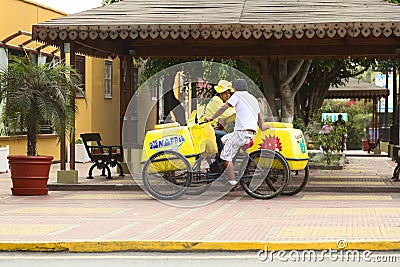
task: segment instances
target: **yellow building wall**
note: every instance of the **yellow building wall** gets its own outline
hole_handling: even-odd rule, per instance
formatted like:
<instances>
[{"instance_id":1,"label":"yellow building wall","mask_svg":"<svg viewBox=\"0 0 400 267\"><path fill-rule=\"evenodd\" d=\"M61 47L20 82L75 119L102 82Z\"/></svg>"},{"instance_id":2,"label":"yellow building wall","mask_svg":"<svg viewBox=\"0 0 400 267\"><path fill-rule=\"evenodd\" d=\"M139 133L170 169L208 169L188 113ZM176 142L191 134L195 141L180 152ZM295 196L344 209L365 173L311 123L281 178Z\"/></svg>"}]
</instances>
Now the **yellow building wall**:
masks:
<instances>
[{"instance_id":1,"label":"yellow building wall","mask_svg":"<svg viewBox=\"0 0 400 267\"><path fill-rule=\"evenodd\" d=\"M66 15L65 13L25 0L1 0L0 19L0 39L2 40L6 37L17 32L19 30L23 30L29 32L32 30L32 25L41 22Z\"/></svg>"},{"instance_id":2,"label":"yellow building wall","mask_svg":"<svg viewBox=\"0 0 400 267\"><path fill-rule=\"evenodd\" d=\"M21 30L28 32L32 31L32 25L41 22L66 15L65 13L25 0L1 0L0 19L0 39L2 40L11 35ZM59 149L57 137L56 135L40 135L38 138L37 150L39 155L52 155L55 160L59 160ZM1 136L0 139L0 147L10 146L10 154L19 155L26 155L27 151L27 145L26 136L10 137ZM13 44L19 44L19 38L17 38L10 42ZM24 36L24 41L27 39Z\"/></svg>"},{"instance_id":3,"label":"yellow building wall","mask_svg":"<svg viewBox=\"0 0 400 267\"><path fill-rule=\"evenodd\" d=\"M60 160L60 148L59 148L57 136L53 134L48 134L44 135L39 135L37 141L37 149L38 155L53 156L55 160ZM10 148L9 155L27 155L27 141L26 136L15 136L11 137L5 136L0 136L0 147L6 147L8 144Z\"/></svg>"},{"instance_id":4,"label":"yellow building wall","mask_svg":"<svg viewBox=\"0 0 400 267\"><path fill-rule=\"evenodd\" d=\"M81 98L76 99L78 106L78 112L76 118L75 140L79 139L81 133L87 133L92 132L92 111L93 101L91 101L93 92L93 86L92 79L93 81L92 68L92 58L86 57L85 60L85 71L86 75L85 82L85 90L86 100Z\"/></svg>"},{"instance_id":5,"label":"yellow building wall","mask_svg":"<svg viewBox=\"0 0 400 267\"><path fill-rule=\"evenodd\" d=\"M118 59L113 61L112 94L112 99L104 99L104 59L86 57L85 64L86 79L85 77L86 100L79 98L77 100L79 110L76 119L76 131L75 140L79 138L79 133L90 132L99 132L103 139L103 144L120 144L120 113L119 109L120 103L119 93L120 83L120 73L119 68L120 64ZM44 6L27 0L1 0L0 19L0 41L20 30L31 32L32 25L66 15L65 13ZM44 135L38 139L38 154L43 155L51 155L57 160L61 159L56 135ZM10 154L26 155L26 137L0 137L0 146L3 147L10 144ZM15 44L20 44L18 37L10 43ZM22 41L27 41L25 37Z\"/></svg>"},{"instance_id":6,"label":"yellow building wall","mask_svg":"<svg viewBox=\"0 0 400 267\"><path fill-rule=\"evenodd\" d=\"M86 78L85 85L87 103L82 99L78 99L79 111L76 122L76 139L79 138L79 133L90 132L100 132L104 144L120 144L120 84L120 63L119 59L113 60L112 73L112 99L104 98L104 59L86 57L85 64Z\"/></svg>"}]
</instances>

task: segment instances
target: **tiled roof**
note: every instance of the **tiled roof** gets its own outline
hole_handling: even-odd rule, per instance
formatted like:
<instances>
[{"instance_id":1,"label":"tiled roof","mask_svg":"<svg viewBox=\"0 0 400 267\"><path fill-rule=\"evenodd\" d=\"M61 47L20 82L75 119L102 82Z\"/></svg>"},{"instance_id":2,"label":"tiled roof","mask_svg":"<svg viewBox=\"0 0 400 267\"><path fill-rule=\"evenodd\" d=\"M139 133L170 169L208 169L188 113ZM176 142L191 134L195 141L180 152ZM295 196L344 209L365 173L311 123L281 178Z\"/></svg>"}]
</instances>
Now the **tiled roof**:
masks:
<instances>
[{"instance_id":1,"label":"tiled roof","mask_svg":"<svg viewBox=\"0 0 400 267\"><path fill-rule=\"evenodd\" d=\"M362 81L355 78L349 78L349 82L343 86L337 87L330 87L327 94L326 99L343 98L361 98L370 99L380 97L384 97L389 95L389 90L372 84L367 82Z\"/></svg>"},{"instance_id":2,"label":"tiled roof","mask_svg":"<svg viewBox=\"0 0 400 267\"><path fill-rule=\"evenodd\" d=\"M388 3L382 0L349 0L299 1L223 0L215 1L205 0L189 1L185 0L173 1L124 0L120 2L45 22L39 24L34 27L36 33L42 40L46 37L54 38L58 36L72 39L99 38L147 38L168 37L185 39L190 36L194 38L251 38L303 38L344 36L348 35L354 37L360 35L366 37L370 35L377 37L381 35L400 37L400 6Z\"/></svg>"}]
</instances>

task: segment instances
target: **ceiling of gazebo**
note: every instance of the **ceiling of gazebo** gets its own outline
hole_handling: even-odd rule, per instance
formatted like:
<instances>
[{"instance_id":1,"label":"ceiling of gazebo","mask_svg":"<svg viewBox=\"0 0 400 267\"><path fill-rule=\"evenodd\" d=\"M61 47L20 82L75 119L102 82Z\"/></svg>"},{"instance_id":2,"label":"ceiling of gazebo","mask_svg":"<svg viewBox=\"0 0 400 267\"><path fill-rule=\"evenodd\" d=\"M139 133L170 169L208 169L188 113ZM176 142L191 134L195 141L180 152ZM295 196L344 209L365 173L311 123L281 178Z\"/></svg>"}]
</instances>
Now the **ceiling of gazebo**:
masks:
<instances>
[{"instance_id":1,"label":"ceiling of gazebo","mask_svg":"<svg viewBox=\"0 0 400 267\"><path fill-rule=\"evenodd\" d=\"M341 99L339 98L345 99L349 98L368 99L372 99L376 98L385 97L389 95L389 90L354 78L349 78L349 82L343 86L335 87L330 87L327 94L325 98L328 99L336 99L334 98Z\"/></svg>"},{"instance_id":2,"label":"ceiling of gazebo","mask_svg":"<svg viewBox=\"0 0 400 267\"><path fill-rule=\"evenodd\" d=\"M75 42L79 52L95 56L103 56L111 54L146 56L164 56L185 57L189 56L236 57L258 57L262 56L283 57L335 57L352 55L367 56L382 56L395 55L396 49L400 49L400 5L387 3L383 0L353 0L297 1L223 0L215 1L205 0L189 1L185 0L171 1L124 0L113 4L51 20L33 26L33 35L36 39L60 46L65 42Z\"/></svg>"}]
</instances>

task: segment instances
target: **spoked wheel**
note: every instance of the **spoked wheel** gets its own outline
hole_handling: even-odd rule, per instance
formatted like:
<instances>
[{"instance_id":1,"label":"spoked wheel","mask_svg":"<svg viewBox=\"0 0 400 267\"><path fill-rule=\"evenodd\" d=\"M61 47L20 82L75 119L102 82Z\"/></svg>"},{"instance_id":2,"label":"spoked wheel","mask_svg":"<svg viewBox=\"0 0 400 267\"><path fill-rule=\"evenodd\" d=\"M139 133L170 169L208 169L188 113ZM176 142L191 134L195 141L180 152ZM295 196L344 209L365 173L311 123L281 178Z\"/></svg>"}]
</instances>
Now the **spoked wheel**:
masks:
<instances>
[{"instance_id":1,"label":"spoked wheel","mask_svg":"<svg viewBox=\"0 0 400 267\"><path fill-rule=\"evenodd\" d=\"M167 150L169 151L160 151L152 155L146 162L143 168L142 175L143 182L146 189L154 198L162 200L169 200L176 199L183 195L190 185L192 177L192 170L188 161L184 156L177 152Z\"/></svg>"},{"instance_id":2,"label":"spoked wheel","mask_svg":"<svg viewBox=\"0 0 400 267\"><path fill-rule=\"evenodd\" d=\"M282 195L294 195L300 192L306 185L308 181L309 175L309 168L308 163L305 168L305 169L297 171L291 171L291 175L289 177L288 183L286 187L282 193Z\"/></svg>"},{"instance_id":3,"label":"spoked wheel","mask_svg":"<svg viewBox=\"0 0 400 267\"><path fill-rule=\"evenodd\" d=\"M187 189L186 194L189 195L199 195L207 191L209 188L211 184L209 183L195 183L206 178L207 169L209 169L212 162L213 161L209 158L204 158L200 156L196 161L193 166L193 173L192 182L189 188Z\"/></svg>"},{"instance_id":4,"label":"spoked wheel","mask_svg":"<svg viewBox=\"0 0 400 267\"><path fill-rule=\"evenodd\" d=\"M246 193L258 199L270 199L276 197L283 191L287 184L290 174L290 170L286 159L278 152L270 150L258 150L249 154L249 159L244 160L240 169L244 171L240 183Z\"/></svg>"}]
</instances>

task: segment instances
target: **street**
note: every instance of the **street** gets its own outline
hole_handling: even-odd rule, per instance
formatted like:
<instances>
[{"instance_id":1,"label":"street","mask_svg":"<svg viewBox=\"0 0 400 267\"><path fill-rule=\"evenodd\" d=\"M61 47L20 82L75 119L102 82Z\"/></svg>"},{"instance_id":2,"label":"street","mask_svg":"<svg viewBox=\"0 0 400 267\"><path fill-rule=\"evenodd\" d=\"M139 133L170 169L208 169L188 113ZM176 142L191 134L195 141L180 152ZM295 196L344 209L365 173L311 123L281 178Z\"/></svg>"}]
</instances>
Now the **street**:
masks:
<instances>
[{"instance_id":1,"label":"street","mask_svg":"<svg viewBox=\"0 0 400 267\"><path fill-rule=\"evenodd\" d=\"M400 261L400 252L373 252L370 259L359 259L345 256L334 258L330 258L328 254L323 258L307 259L299 259L289 256L289 250L287 256L272 261L268 260L264 261L260 260L257 252L224 252L186 253L160 253L154 252L142 253L128 252L99 254L97 253L90 254L70 253L26 253L22 252L8 253L0 253L0 265L12 267L16 266L21 267L57 266L59 267L70 266L79 267L83 266L88 267L94 267L109 266L113 265L121 267L128 266L153 266L174 267L187 266L196 267L213 266L217 267L274 266L339 266L375 266L398 266ZM316 251L317 254L321 253Z\"/></svg>"}]
</instances>

